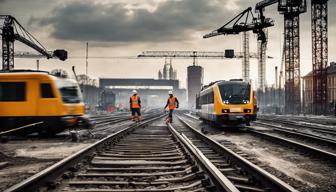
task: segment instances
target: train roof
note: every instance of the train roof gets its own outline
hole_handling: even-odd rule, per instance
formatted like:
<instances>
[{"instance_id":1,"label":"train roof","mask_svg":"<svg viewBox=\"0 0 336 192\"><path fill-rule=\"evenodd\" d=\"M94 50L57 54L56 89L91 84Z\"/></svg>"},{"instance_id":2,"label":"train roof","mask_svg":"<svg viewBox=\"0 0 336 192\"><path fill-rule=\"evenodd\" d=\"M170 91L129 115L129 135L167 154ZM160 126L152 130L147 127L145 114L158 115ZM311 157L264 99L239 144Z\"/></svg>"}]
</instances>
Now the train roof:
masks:
<instances>
[{"instance_id":1,"label":"train roof","mask_svg":"<svg viewBox=\"0 0 336 192\"><path fill-rule=\"evenodd\" d=\"M25 73L42 73L49 74L49 72L47 71L36 70L22 69L16 69L14 70L0 70L0 74L10 74Z\"/></svg>"},{"instance_id":2,"label":"train roof","mask_svg":"<svg viewBox=\"0 0 336 192\"><path fill-rule=\"evenodd\" d=\"M208 85L204 85L202 88L202 90L204 90L216 84L240 84L245 83L249 84L249 82L246 82L241 79L229 79L231 80L226 81L228 80L220 80L213 82L209 83Z\"/></svg>"},{"instance_id":3,"label":"train roof","mask_svg":"<svg viewBox=\"0 0 336 192\"><path fill-rule=\"evenodd\" d=\"M0 69L0 77L1 79L12 78L18 79L23 78L33 78L46 79L50 79L54 80L59 79L67 79L69 78L64 78L52 75L47 71L31 70L19 70L1 71Z\"/></svg>"}]
</instances>

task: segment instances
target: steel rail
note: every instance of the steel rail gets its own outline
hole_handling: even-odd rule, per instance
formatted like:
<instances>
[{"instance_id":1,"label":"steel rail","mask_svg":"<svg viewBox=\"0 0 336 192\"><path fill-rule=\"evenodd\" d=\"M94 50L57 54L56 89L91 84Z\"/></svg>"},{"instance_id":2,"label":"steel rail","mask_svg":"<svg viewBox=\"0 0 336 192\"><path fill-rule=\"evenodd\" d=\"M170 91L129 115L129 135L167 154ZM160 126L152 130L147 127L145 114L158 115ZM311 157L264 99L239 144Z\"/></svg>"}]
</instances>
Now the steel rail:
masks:
<instances>
[{"instance_id":1,"label":"steel rail","mask_svg":"<svg viewBox=\"0 0 336 192\"><path fill-rule=\"evenodd\" d=\"M217 186L221 187L221 191L232 192L239 192L239 191L229 179L223 175L217 167L207 158L205 156L183 133L180 134L171 124L167 124L171 132L184 144L193 155L197 157L198 160L211 176L216 182Z\"/></svg>"},{"instance_id":2,"label":"steel rail","mask_svg":"<svg viewBox=\"0 0 336 192\"><path fill-rule=\"evenodd\" d=\"M300 121L306 123L310 123L317 124L323 126L335 126L336 124L336 119L329 118L327 119L319 119L315 117L310 118L306 117L301 117L303 118L297 117L293 117L291 118L279 116L278 117L276 116L265 115L261 115L257 117L261 120L266 120L283 121L287 121L291 122L296 121Z\"/></svg>"},{"instance_id":3,"label":"steel rail","mask_svg":"<svg viewBox=\"0 0 336 192\"><path fill-rule=\"evenodd\" d=\"M268 172L239 155L233 151L214 140L208 137L196 129L184 120L182 118L178 117L179 120L187 127L201 140L205 142L212 147L219 153L227 157L233 163L237 165L247 172L252 176L262 183L263 186L269 187L273 191L277 191L281 192L286 191L297 191L297 190Z\"/></svg>"},{"instance_id":4,"label":"steel rail","mask_svg":"<svg viewBox=\"0 0 336 192\"><path fill-rule=\"evenodd\" d=\"M76 164L85 159L90 159L95 152L101 150L106 145L116 141L125 135L129 133L134 129L139 126L143 126L165 116L166 115L160 115L153 118L143 122L138 125L134 124L119 131L115 133L109 135L104 138L81 150L74 154L69 156L64 159L41 171L21 182L5 190L4 192L31 192L36 191L37 187L42 186L46 186L50 184L50 183L54 183L56 179L60 177L62 174L70 169L77 169L75 166Z\"/></svg>"},{"instance_id":5,"label":"steel rail","mask_svg":"<svg viewBox=\"0 0 336 192\"><path fill-rule=\"evenodd\" d=\"M305 125L298 124L293 122L278 120L261 119L258 120L260 121L273 122L284 125L296 127L299 127L312 130L318 132L324 133L336 136L336 129L332 130L334 129L320 127Z\"/></svg>"},{"instance_id":6,"label":"steel rail","mask_svg":"<svg viewBox=\"0 0 336 192\"><path fill-rule=\"evenodd\" d=\"M25 125L17 128L11 129L7 131L0 132L0 136L1 136L12 133L18 131L33 127L37 125L39 125L45 122L41 121L39 122L38 122L30 124Z\"/></svg>"},{"instance_id":7,"label":"steel rail","mask_svg":"<svg viewBox=\"0 0 336 192\"><path fill-rule=\"evenodd\" d=\"M279 136L271 135L273 134L264 133L260 131L252 130L246 130L249 132L262 137L271 141L275 141L288 146L300 149L307 153L315 155L316 157L323 158L334 163L336 163L336 154L314 147L298 142L285 138Z\"/></svg>"},{"instance_id":8,"label":"steel rail","mask_svg":"<svg viewBox=\"0 0 336 192\"><path fill-rule=\"evenodd\" d=\"M329 147L332 146L336 149L336 140L320 136L313 134L305 133L298 130L294 128L289 128L273 125L267 123L263 123L257 122L253 124L261 125L265 126L272 127L272 130L282 133L287 134L293 135L298 137L311 140L315 142L322 143L328 145Z\"/></svg>"}]
</instances>

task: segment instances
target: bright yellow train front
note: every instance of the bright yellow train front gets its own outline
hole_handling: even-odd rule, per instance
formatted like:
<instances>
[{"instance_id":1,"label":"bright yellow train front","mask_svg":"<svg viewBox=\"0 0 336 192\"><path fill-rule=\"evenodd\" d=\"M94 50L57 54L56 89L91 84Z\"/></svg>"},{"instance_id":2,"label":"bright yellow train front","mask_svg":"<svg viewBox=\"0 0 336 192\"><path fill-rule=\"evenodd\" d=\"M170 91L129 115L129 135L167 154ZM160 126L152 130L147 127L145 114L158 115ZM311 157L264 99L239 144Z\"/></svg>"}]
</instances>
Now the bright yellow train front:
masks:
<instances>
[{"instance_id":1,"label":"bright yellow train front","mask_svg":"<svg viewBox=\"0 0 336 192\"><path fill-rule=\"evenodd\" d=\"M0 132L23 126L31 123L44 122L38 126L37 126L24 130L25 133L38 132L48 134L54 134L68 128L80 126L89 126L89 122L85 116L84 117L85 109L80 90L77 83L71 79L55 77L45 72L33 71L14 71L10 72L0 72Z\"/></svg>"},{"instance_id":2,"label":"bright yellow train front","mask_svg":"<svg viewBox=\"0 0 336 192\"><path fill-rule=\"evenodd\" d=\"M231 80L229 81L219 81L215 82L203 87L201 91L196 98L196 106L198 115L200 116L202 120L222 125L237 125L245 123L247 125L249 125L251 121L255 121L257 117L257 106L255 94L253 90L252 86L250 82L245 82L241 80Z\"/></svg>"}]
</instances>

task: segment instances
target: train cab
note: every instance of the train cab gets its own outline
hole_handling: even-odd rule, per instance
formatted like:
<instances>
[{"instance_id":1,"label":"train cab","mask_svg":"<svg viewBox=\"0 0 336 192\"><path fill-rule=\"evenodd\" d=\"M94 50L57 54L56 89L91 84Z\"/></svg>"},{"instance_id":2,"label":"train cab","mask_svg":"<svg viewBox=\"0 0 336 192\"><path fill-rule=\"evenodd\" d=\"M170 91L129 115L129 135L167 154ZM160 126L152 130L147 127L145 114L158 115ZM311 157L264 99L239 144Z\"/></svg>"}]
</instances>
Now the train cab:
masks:
<instances>
[{"instance_id":1,"label":"train cab","mask_svg":"<svg viewBox=\"0 0 336 192\"><path fill-rule=\"evenodd\" d=\"M197 112L201 119L221 125L238 125L244 123L248 126L251 121L255 121L257 116L257 105L256 100L255 93L250 82L244 82L241 80L232 80L228 81L219 81L215 82L203 87L199 94L197 95L196 100Z\"/></svg>"},{"instance_id":2,"label":"train cab","mask_svg":"<svg viewBox=\"0 0 336 192\"><path fill-rule=\"evenodd\" d=\"M16 70L8 72L0 72L0 132L35 123L41 123L37 126L23 130L22 132L27 133L36 132L48 134L54 134L62 131L67 128L80 127L90 127L90 123L85 115L85 108L80 89L76 81L66 78L62 78L51 75L47 72L35 71L25 71Z\"/></svg>"}]
</instances>

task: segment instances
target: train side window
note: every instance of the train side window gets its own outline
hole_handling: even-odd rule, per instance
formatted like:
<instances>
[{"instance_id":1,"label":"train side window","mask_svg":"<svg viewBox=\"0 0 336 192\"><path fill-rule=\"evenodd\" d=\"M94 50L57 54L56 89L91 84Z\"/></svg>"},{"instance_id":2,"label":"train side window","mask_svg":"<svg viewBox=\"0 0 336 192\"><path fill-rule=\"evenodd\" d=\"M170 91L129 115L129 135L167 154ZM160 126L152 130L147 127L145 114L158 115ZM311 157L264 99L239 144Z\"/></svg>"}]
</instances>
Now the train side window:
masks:
<instances>
[{"instance_id":1,"label":"train side window","mask_svg":"<svg viewBox=\"0 0 336 192\"><path fill-rule=\"evenodd\" d=\"M213 104L214 102L214 92L212 90L210 93L210 103Z\"/></svg>"},{"instance_id":2,"label":"train side window","mask_svg":"<svg viewBox=\"0 0 336 192\"><path fill-rule=\"evenodd\" d=\"M40 84L41 92L41 97L44 98L55 98L54 94L51 87L51 84L47 83L42 83Z\"/></svg>"},{"instance_id":3,"label":"train side window","mask_svg":"<svg viewBox=\"0 0 336 192\"><path fill-rule=\"evenodd\" d=\"M26 83L24 82L0 82L0 101L8 102L13 101L11 102L21 101L25 101L26 99Z\"/></svg>"}]
</instances>

